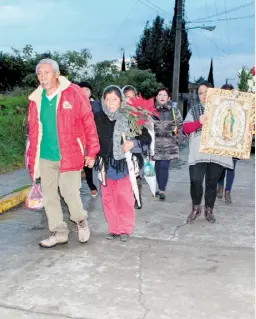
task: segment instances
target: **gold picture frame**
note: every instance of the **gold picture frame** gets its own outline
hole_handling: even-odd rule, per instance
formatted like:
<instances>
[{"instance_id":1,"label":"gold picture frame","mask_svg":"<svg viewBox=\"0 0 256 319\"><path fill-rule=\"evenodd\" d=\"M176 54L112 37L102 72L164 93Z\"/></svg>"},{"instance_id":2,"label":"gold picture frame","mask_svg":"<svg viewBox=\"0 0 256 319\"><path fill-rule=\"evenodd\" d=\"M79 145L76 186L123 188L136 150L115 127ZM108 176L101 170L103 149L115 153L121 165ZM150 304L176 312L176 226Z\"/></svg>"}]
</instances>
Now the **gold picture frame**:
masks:
<instances>
[{"instance_id":1,"label":"gold picture frame","mask_svg":"<svg viewBox=\"0 0 256 319\"><path fill-rule=\"evenodd\" d=\"M205 113L206 119L203 125L202 130L200 149L200 152L205 153L246 159L250 158L251 149L253 134L255 127L255 94L237 91L238 90L227 90L208 88L205 107Z\"/></svg>"}]
</instances>

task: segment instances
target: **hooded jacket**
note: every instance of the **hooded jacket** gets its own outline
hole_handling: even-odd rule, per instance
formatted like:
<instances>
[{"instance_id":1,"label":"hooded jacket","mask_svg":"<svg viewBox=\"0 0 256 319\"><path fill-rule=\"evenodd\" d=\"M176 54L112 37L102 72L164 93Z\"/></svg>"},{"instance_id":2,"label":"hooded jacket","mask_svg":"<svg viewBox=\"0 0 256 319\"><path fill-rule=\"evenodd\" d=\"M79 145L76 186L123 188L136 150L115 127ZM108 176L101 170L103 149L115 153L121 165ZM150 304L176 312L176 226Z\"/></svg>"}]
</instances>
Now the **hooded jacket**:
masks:
<instances>
[{"instance_id":1,"label":"hooded jacket","mask_svg":"<svg viewBox=\"0 0 256 319\"><path fill-rule=\"evenodd\" d=\"M60 75L59 80L59 89L57 97L56 110L57 132L61 157L60 164L60 172L74 171L83 169L84 164L84 157L86 155L94 159L99 151L99 141L91 107L89 100L79 86L73 84L64 77ZM39 161L40 157L40 148L43 132L40 120L41 102L43 89L40 85L29 97L28 118L29 145L28 154L28 165L32 181L40 177Z\"/></svg>"},{"instance_id":2,"label":"hooded jacket","mask_svg":"<svg viewBox=\"0 0 256 319\"><path fill-rule=\"evenodd\" d=\"M175 159L179 157L179 146L184 140L185 136L183 135L182 128L183 120L178 108L172 106L168 104L161 106L156 104L156 107L160 115L160 119L155 119L154 129L155 131L155 150L153 160L170 160Z\"/></svg>"}]
</instances>

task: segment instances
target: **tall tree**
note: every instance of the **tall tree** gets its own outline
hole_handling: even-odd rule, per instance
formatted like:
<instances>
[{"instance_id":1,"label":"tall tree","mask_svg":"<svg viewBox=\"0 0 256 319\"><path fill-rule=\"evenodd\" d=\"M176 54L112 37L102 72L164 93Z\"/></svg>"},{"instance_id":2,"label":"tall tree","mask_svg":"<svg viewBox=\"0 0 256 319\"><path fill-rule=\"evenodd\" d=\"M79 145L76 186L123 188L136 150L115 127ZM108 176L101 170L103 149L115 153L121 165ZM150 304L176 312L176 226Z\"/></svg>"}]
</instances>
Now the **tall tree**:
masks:
<instances>
[{"instance_id":1,"label":"tall tree","mask_svg":"<svg viewBox=\"0 0 256 319\"><path fill-rule=\"evenodd\" d=\"M177 0L176 2L173 20L171 25L165 25L164 20L159 16L156 17L151 26L147 23L144 29L143 33L137 46L134 58L138 68L143 70L150 69L156 76L157 81L162 83L171 90L172 86L173 69L174 61L174 53L176 24ZM183 19L182 26L181 62L180 73L181 71L180 80L180 92L188 92L189 70L189 60L191 56L191 52L189 48L189 44L185 27L185 22Z\"/></svg>"},{"instance_id":2,"label":"tall tree","mask_svg":"<svg viewBox=\"0 0 256 319\"><path fill-rule=\"evenodd\" d=\"M214 83L213 70L213 59L211 59L210 70L209 69L208 82L211 83L214 87Z\"/></svg>"},{"instance_id":3,"label":"tall tree","mask_svg":"<svg viewBox=\"0 0 256 319\"><path fill-rule=\"evenodd\" d=\"M123 50L123 58L122 62L121 71L126 71L126 66L125 57L125 53Z\"/></svg>"},{"instance_id":4,"label":"tall tree","mask_svg":"<svg viewBox=\"0 0 256 319\"><path fill-rule=\"evenodd\" d=\"M156 75L157 81L162 82L162 75L165 71L163 68L163 55L162 48L163 50L164 28L164 20L158 15L150 27L148 21L142 35L136 49L135 55L134 57L138 68L144 70L150 69Z\"/></svg>"}]
</instances>

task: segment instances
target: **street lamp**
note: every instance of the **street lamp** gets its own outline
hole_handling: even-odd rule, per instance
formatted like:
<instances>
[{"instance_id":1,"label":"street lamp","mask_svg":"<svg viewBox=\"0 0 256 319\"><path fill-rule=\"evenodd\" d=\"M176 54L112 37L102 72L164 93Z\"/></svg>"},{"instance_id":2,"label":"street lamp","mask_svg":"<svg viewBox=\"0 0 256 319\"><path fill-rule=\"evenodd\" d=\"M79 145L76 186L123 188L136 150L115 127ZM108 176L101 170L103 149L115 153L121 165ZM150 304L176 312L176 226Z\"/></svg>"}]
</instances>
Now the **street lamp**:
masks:
<instances>
[{"instance_id":1,"label":"street lamp","mask_svg":"<svg viewBox=\"0 0 256 319\"><path fill-rule=\"evenodd\" d=\"M184 1L182 0L177 0L179 5L178 6L179 11L177 15L176 28L175 42L174 63L173 75L172 90L172 101L178 105L179 95L180 70L180 65L181 45L181 31L183 30L198 29L203 29L209 31L214 31L216 27L217 26L204 26L206 25L192 27L188 28L182 29L182 6L181 1Z\"/></svg>"},{"instance_id":2,"label":"street lamp","mask_svg":"<svg viewBox=\"0 0 256 319\"><path fill-rule=\"evenodd\" d=\"M203 29L209 31L214 31L216 27L217 26L206 26L202 25L204 26L198 26L182 29L184 30L199 29Z\"/></svg>"}]
</instances>

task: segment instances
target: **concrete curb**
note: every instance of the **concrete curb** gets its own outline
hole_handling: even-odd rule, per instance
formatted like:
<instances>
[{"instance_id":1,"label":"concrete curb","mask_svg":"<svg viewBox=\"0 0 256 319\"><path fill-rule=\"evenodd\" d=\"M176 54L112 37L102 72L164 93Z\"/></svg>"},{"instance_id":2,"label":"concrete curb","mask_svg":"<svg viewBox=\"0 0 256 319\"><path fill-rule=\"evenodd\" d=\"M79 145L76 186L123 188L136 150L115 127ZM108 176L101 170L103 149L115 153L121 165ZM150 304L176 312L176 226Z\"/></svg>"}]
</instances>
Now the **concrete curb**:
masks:
<instances>
[{"instance_id":1,"label":"concrete curb","mask_svg":"<svg viewBox=\"0 0 256 319\"><path fill-rule=\"evenodd\" d=\"M32 186L25 186L22 188L20 188L20 190L15 191L10 194L6 195L1 198L0 199L0 214L1 214L15 207L25 201L30 191L31 187Z\"/></svg>"}]
</instances>

